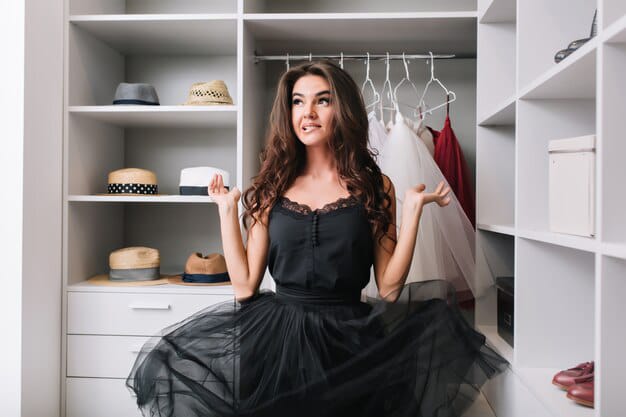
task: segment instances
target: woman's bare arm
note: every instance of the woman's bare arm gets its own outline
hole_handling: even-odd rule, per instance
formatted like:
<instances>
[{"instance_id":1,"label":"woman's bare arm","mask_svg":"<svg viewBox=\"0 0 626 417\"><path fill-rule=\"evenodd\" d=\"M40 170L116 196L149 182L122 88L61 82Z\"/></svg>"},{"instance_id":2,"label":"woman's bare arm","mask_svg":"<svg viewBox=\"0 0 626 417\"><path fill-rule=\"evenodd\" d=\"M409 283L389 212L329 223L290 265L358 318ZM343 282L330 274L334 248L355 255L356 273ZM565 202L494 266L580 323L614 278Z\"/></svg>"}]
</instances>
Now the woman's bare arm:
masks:
<instances>
[{"instance_id":1,"label":"woman's bare arm","mask_svg":"<svg viewBox=\"0 0 626 417\"><path fill-rule=\"evenodd\" d=\"M244 246L239 220L237 203L241 194L236 187L229 191L224 188L221 176L217 175L209 186L209 194L218 205L223 249L228 271L235 294L236 300L242 300L253 295L258 289L266 267L266 259L269 246L268 221L267 212L248 230L247 246Z\"/></svg>"},{"instance_id":2,"label":"woman's bare arm","mask_svg":"<svg viewBox=\"0 0 626 417\"><path fill-rule=\"evenodd\" d=\"M397 290L403 286L407 278L414 253L420 218L425 204L436 202L441 206L447 205L450 200L448 196L450 189L441 182L434 193L424 193L425 186L422 184L407 190L403 204L402 221L396 243L396 205L395 190L392 183L387 177L383 175L386 193L391 197L391 213L392 221L385 235L380 242L376 238L375 245L375 252L374 271L379 294L383 298L394 301L398 294Z\"/></svg>"}]
</instances>

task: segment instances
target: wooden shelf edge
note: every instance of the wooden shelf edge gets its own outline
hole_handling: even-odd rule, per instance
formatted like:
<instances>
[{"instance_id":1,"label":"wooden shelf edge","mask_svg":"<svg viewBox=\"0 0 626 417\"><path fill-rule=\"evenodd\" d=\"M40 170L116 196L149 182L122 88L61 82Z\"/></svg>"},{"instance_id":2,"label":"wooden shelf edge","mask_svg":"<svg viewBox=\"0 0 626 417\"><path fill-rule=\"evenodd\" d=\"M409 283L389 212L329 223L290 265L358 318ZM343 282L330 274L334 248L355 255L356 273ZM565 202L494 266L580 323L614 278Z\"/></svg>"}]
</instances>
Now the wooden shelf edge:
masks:
<instances>
[{"instance_id":1,"label":"wooden shelf edge","mask_svg":"<svg viewBox=\"0 0 626 417\"><path fill-rule=\"evenodd\" d=\"M580 63L591 54L595 53L600 42L600 37L596 36L581 47L560 63L552 65L551 67L537 77L526 86L519 89L518 99L532 99L532 94L551 81L557 78L561 74Z\"/></svg>"},{"instance_id":2,"label":"wooden shelf edge","mask_svg":"<svg viewBox=\"0 0 626 417\"><path fill-rule=\"evenodd\" d=\"M200 203L204 204L213 202L210 196L189 196L173 195L151 196L119 196L97 195L70 195L66 198L68 202L91 202L114 203L187 203L196 204Z\"/></svg>"},{"instance_id":3,"label":"wooden shelf edge","mask_svg":"<svg viewBox=\"0 0 626 417\"><path fill-rule=\"evenodd\" d=\"M601 36L605 43L626 43L626 15L624 15L606 28L601 32ZM616 40L615 37L621 37L625 39Z\"/></svg>"},{"instance_id":4,"label":"wooden shelf edge","mask_svg":"<svg viewBox=\"0 0 626 417\"><path fill-rule=\"evenodd\" d=\"M108 293L143 293L166 294L190 294L234 295L234 291L232 285L198 286L189 286L172 284L168 284L149 286L127 286L123 287L119 286L113 286L93 285L86 281L82 281L74 284L69 284L66 288L67 292L85 292Z\"/></svg>"},{"instance_id":5,"label":"wooden shelf edge","mask_svg":"<svg viewBox=\"0 0 626 417\"><path fill-rule=\"evenodd\" d=\"M220 13L212 14L203 13L199 14L91 14L69 15L69 22L112 22L116 21L120 22L167 21L203 21L226 20L237 20L239 15L236 13Z\"/></svg>"},{"instance_id":6,"label":"wooden shelf edge","mask_svg":"<svg viewBox=\"0 0 626 417\"><path fill-rule=\"evenodd\" d=\"M149 106L145 105L91 105L85 106L76 105L67 107L70 113L178 113L199 113L226 112L232 112L236 113L238 110L238 105L212 105L200 106L170 105Z\"/></svg>"},{"instance_id":7,"label":"wooden shelf edge","mask_svg":"<svg viewBox=\"0 0 626 417\"><path fill-rule=\"evenodd\" d=\"M491 0L490 4L486 7L484 13L478 17L479 23L503 23L516 22L515 0ZM503 17L501 11L499 14L499 10L503 8L502 4L507 3L508 9ZM510 10L511 4L513 2L513 11Z\"/></svg>"},{"instance_id":8,"label":"wooden shelf edge","mask_svg":"<svg viewBox=\"0 0 626 417\"><path fill-rule=\"evenodd\" d=\"M517 100L516 94L515 94L502 101L484 117L478 123L479 126L487 127L490 126L514 126L516 122L515 117L515 110L512 121L507 119L504 123L493 122L493 119L496 119L503 113L510 110L510 107L515 107Z\"/></svg>"},{"instance_id":9,"label":"wooden shelf edge","mask_svg":"<svg viewBox=\"0 0 626 417\"><path fill-rule=\"evenodd\" d=\"M551 232L538 231L516 228L516 236L526 239L537 241L554 245L593 253L598 252L599 242L593 238L587 238L580 236L562 234Z\"/></svg>"},{"instance_id":10,"label":"wooden shelf edge","mask_svg":"<svg viewBox=\"0 0 626 417\"><path fill-rule=\"evenodd\" d=\"M497 224L477 223L477 229L484 231L492 232L497 233L513 236L515 235L515 225L501 225Z\"/></svg>"},{"instance_id":11,"label":"wooden shelf edge","mask_svg":"<svg viewBox=\"0 0 626 417\"><path fill-rule=\"evenodd\" d=\"M603 255L624 260L626 260L626 244L614 243L605 243L607 242L601 244L601 250Z\"/></svg>"},{"instance_id":12,"label":"wooden shelf edge","mask_svg":"<svg viewBox=\"0 0 626 417\"><path fill-rule=\"evenodd\" d=\"M561 369L551 368L541 368L519 367L511 366L513 372L533 395L555 416L564 417L591 417L595 415L595 409L579 405L567 398L564 391L559 389L551 383L553 376Z\"/></svg>"},{"instance_id":13,"label":"wooden shelf edge","mask_svg":"<svg viewBox=\"0 0 626 417\"><path fill-rule=\"evenodd\" d=\"M474 18L478 17L477 11L453 11L451 12L375 12L353 13L349 12L337 13L243 13L243 20L251 21L278 20L357 20L372 19L370 20L383 19L448 19L457 18L461 19Z\"/></svg>"}]
</instances>

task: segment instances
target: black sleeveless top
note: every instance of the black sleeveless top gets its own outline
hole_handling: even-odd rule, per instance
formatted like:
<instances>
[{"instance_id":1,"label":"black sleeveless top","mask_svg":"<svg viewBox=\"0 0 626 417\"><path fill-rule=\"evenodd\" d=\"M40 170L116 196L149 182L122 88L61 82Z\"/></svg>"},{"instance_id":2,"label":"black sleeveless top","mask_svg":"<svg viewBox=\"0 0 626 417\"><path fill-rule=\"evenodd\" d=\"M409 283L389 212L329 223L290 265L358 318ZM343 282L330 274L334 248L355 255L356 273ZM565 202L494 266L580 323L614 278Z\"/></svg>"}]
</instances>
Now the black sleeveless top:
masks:
<instances>
[{"instance_id":1,"label":"black sleeveless top","mask_svg":"<svg viewBox=\"0 0 626 417\"><path fill-rule=\"evenodd\" d=\"M373 235L363 204L353 195L327 204L320 209L312 210L309 206L292 201L285 197L280 197L270 211L269 220L269 233L270 243L268 255L268 268L278 286L297 290L300 289L323 294L331 293L345 299L358 300L362 288L366 287L370 277L370 269L373 263Z\"/></svg>"}]
</instances>

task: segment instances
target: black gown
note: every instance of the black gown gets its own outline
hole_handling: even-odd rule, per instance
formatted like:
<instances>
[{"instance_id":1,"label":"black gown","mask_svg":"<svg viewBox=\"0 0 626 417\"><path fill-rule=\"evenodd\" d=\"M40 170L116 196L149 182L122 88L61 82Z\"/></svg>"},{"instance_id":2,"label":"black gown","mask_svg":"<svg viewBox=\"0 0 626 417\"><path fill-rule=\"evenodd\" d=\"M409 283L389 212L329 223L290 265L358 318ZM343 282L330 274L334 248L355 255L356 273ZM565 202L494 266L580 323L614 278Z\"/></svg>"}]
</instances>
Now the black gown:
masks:
<instances>
[{"instance_id":1,"label":"black gown","mask_svg":"<svg viewBox=\"0 0 626 417\"><path fill-rule=\"evenodd\" d=\"M138 404L145 416L203 417L212 416L343 416L376 417L389 416L438 417L459 415L473 400L483 382L503 369L506 361L485 345L485 337L468 325L458 309L453 288L443 279L404 285L395 302L380 300L365 303L360 301L361 289L368 283L373 260L374 240L362 203L355 197L343 198L316 210L281 197L270 211L268 267L277 285L276 292L262 291L242 302L227 302L212 306L167 329L144 346L127 380L127 386L136 393Z\"/></svg>"}]
</instances>

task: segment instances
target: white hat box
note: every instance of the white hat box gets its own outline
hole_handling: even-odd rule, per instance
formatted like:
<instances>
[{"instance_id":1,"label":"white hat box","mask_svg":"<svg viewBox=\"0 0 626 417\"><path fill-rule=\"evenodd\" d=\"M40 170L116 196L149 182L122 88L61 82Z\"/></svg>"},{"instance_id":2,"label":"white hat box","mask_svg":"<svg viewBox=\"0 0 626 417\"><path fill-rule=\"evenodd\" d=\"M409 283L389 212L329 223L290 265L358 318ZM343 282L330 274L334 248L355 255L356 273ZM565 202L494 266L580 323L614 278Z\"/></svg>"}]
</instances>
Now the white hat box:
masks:
<instances>
[{"instance_id":1,"label":"white hat box","mask_svg":"<svg viewBox=\"0 0 626 417\"><path fill-rule=\"evenodd\" d=\"M565 139L553 140L549 142L549 215L550 231L588 237L595 236L595 135L589 135Z\"/></svg>"}]
</instances>

